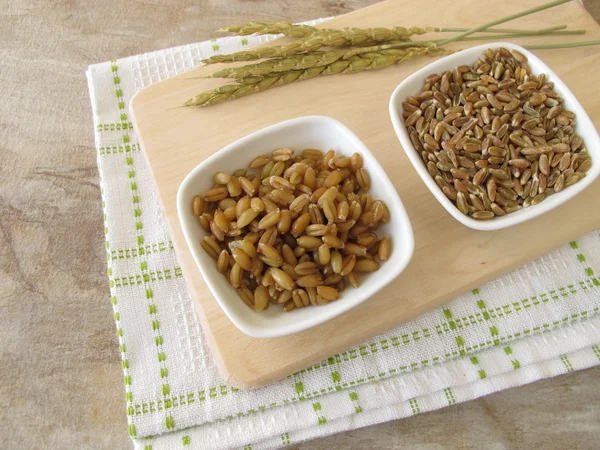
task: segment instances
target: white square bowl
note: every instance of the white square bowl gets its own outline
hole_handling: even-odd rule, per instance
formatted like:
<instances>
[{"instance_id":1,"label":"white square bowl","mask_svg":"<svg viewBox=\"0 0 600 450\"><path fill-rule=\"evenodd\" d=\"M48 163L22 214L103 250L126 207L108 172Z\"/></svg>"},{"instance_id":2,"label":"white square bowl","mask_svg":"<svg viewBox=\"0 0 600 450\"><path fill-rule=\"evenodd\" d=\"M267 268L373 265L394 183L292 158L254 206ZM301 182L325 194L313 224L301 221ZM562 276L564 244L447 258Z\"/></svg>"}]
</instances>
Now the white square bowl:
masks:
<instances>
[{"instance_id":1,"label":"white square bowl","mask_svg":"<svg viewBox=\"0 0 600 450\"><path fill-rule=\"evenodd\" d=\"M600 175L600 138L593 123L577 99L562 81L546 64L533 54L522 47L509 43L500 42L473 47L442 58L424 67L407 78L394 90L389 103L389 111L394 128L406 154L424 183L435 197L454 218L468 227L478 230L498 230L527 221L553 209L572 198L591 184ZM402 117L402 103L409 96L418 94L422 88L426 77L432 74L445 72L457 66L474 64L487 48L496 49L501 47L517 50L527 57L531 69L534 74L546 73L548 81L554 82L554 89L563 98L565 107L576 114L576 132L581 136L592 159L592 166L584 179L558 193L551 196L541 203L501 217L496 217L487 221L475 220L461 213L458 209L444 194L429 173L419 154L413 146Z\"/></svg>"},{"instance_id":2,"label":"white square bowl","mask_svg":"<svg viewBox=\"0 0 600 450\"><path fill-rule=\"evenodd\" d=\"M354 133L339 121L323 116L306 116L278 123L253 133L227 146L202 162L184 179L178 191L177 198L178 215L188 246L199 269L214 297L227 316L243 332L255 338L271 338L298 332L325 322L345 312L372 296L395 278L406 268L413 254L414 240L412 228L404 207L388 176L370 151ZM314 148L324 150L334 149L337 153L349 156L355 152L362 154L365 167L371 176L373 198L384 200L390 211L391 221L379 228L378 235L392 237L392 251L390 259L382 264L379 271L361 276L361 285L356 289L348 287L337 301L325 305L296 309L288 313L273 305L265 311L256 312L247 307L238 296L236 291L216 268L216 263L200 246L201 239L207 234L200 226L196 217L191 212L192 197L211 188L214 173L221 171L229 173L239 168L246 167L251 160L257 156L269 153L278 147L288 147L299 151L306 148Z\"/></svg>"}]
</instances>

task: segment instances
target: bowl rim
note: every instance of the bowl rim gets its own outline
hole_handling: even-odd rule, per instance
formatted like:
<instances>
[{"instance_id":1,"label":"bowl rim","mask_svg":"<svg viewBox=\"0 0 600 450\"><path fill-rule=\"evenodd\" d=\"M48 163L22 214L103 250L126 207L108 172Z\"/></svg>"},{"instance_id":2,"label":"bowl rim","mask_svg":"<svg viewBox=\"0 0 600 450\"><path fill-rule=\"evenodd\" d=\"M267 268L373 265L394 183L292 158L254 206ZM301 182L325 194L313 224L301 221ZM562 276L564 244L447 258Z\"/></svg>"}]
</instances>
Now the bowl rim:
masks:
<instances>
[{"instance_id":1,"label":"bowl rim","mask_svg":"<svg viewBox=\"0 0 600 450\"><path fill-rule=\"evenodd\" d=\"M385 171L375 156L359 137L348 127L339 121L328 116L310 115L286 120L265 127L242 137L227 145L199 163L188 173L179 186L176 199L178 219L188 248L211 294L223 312L240 331L254 338L274 338L299 332L317 326L346 312L372 297L403 272L411 261L414 251L414 234L410 220L399 194ZM184 199L186 190L206 167L227 155L235 153L251 142L283 128L311 123L312 122L322 122L325 126L337 128L338 132L345 133L355 146L356 150L369 159L370 163L377 167L384 176L379 178L384 185L389 185L391 198L401 217L393 217L404 230L403 258L398 265L389 265L389 271L380 273L382 280L372 289L352 303L341 303L341 308L325 311L329 314L316 314L309 318L296 321L285 327L262 327L244 319L244 315L236 313L222 296L218 294L217 286L212 284L215 274L210 273L200 257L200 245L195 246L191 228L193 216L189 215L189 205ZM232 295L238 295L232 286Z\"/></svg>"},{"instance_id":2,"label":"bowl rim","mask_svg":"<svg viewBox=\"0 0 600 450\"><path fill-rule=\"evenodd\" d=\"M589 186L600 175L600 164L595 163L587 173L585 178L562 192L555 194L551 203L542 203L512 214L494 218L486 221L476 220L461 213L458 209L445 195L437 185L429 173L411 142L401 116L399 107L404 97L412 94L405 91L407 86L416 79L423 79L430 74L451 69L457 64L452 62L466 55L474 55L481 54L488 48L496 49L502 47L516 50L522 53L528 58L529 62L541 69L554 84L561 96L571 104L573 109L577 110L577 119L578 131L586 143L586 147L590 153L599 154L593 148L600 149L600 140L597 134L591 137L589 133L581 133L581 128L590 126L595 130L593 123L573 93L550 67L533 53L518 45L506 42L495 42L468 48L436 60L415 72L405 79L394 89L389 102L389 112L392 123L404 151L422 180L441 205L458 221L464 225L475 230L488 231L498 230L525 222L541 215L559 206L569 200Z\"/></svg>"}]
</instances>

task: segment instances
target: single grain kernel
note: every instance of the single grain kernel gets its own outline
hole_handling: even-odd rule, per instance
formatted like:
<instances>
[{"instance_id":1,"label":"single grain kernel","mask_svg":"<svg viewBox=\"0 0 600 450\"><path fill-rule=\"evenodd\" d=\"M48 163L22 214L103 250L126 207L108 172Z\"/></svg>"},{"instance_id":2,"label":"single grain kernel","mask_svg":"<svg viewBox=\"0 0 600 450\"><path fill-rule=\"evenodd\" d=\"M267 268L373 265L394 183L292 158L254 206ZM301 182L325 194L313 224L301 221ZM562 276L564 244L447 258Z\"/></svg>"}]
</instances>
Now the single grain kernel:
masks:
<instances>
[{"instance_id":1,"label":"single grain kernel","mask_svg":"<svg viewBox=\"0 0 600 450\"><path fill-rule=\"evenodd\" d=\"M302 276L311 274L319 272L319 269L316 263L311 261L308 261L297 264L294 268L294 270L298 275Z\"/></svg>"},{"instance_id":2,"label":"single grain kernel","mask_svg":"<svg viewBox=\"0 0 600 450\"><path fill-rule=\"evenodd\" d=\"M323 244L322 240L317 237L313 236L304 235L297 238L297 245L304 248L308 251L316 250Z\"/></svg>"},{"instance_id":3,"label":"single grain kernel","mask_svg":"<svg viewBox=\"0 0 600 450\"><path fill-rule=\"evenodd\" d=\"M235 248L232 253L234 259L236 263L238 263L244 270L251 271L252 269L252 265L251 258L240 248Z\"/></svg>"},{"instance_id":4,"label":"single grain kernel","mask_svg":"<svg viewBox=\"0 0 600 450\"><path fill-rule=\"evenodd\" d=\"M345 276L352 272L354 268L356 261L356 256L354 255L348 255L343 258L342 263L342 268L340 272L341 276Z\"/></svg>"},{"instance_id":5,"label":"single grain kernel","mask_svg":"<svg viewBox=\"0 0 600 450\"><path fill-rule=\"evenodd\" d=\"M244 286L237 289L238 294L245 304L251 308L254 309L254 296L252 292L245 286Z\"/></svg>"},{"instance_id":6,"label":"single grain kernel","mask_svg":"<svg viewBox=\"0 0 600 450\"><path fill-rule=\"evenodd\" d=\"M198 195L196 195L193 200L193 214L196 216L200 216L200 214L202 214L204 207L204 199Z\"/></svg>"},{"instance_id":7,"label":"single grain kernel","mask_svg":"<svg viewBox=\"0 0 600 450\"><path fill-rule=\"evenodd\" d=\"M262 167L270 161L269 157L266 155L260 155L253 159L251 163L249 165L250 168L260 168Z\"/></svg>"},{"instance_id":8,"label":"single grain kernel","mask_svg":"<svg viewBox=\"0 0 600 450\"><path fill-rule=\"evenodd\" d=\"M368 259L360 259L362 260L357 260L354 267L354 271L359 272L373 272L379 269L379 265L376 261Z\"/></svg>"},{"instance_id":9,"label":"single grain kernel","mask_svg":"<svg viewBox=\"0 0 600 450\"><path fill-rule=\"evenodd\" d=\"M251 199L251 209L260 213L261 212L265 209L265 206L263 200L257 197Z\"/></svg>"},{"instance_id":10,"label":"single grain kernel","mask_svg":"<svg viewBox=\"0 0 600 450\"><path fill-rule=\"evenodd\" d=\"M259 221L258 225L258 229L261 230L271 228L276 226L280 218L281 214L281 210L278 208L272 211L267 214Z\"/></svg>"},{"instance_id":11,"label":"single grain kernel","mask_svg":"<svg viewBox=\"0 0 600 450\"><path fill-rule=\"evenodd\" d=\"M239 177L238 180L244 192L250 197L254 196L255 192L255 187L253 184L248 178L244 177Z\"/></svg>"},{"instance_id":12,"label":"single grain kernel","mask_svg":"<svg viewBox=\"0 0 600 450\"><path fill-rule=\"evenodd\" d=\"M318 249L318 256L319 264L323 265L323 266L328 264L330 262L331 256L330 248L326 244L322 244Z\"/></svg>"},{"instance_id":13,"label":"single grain kernel","mask_svg":"<svg viewBox=\"0 0 600 450\"><path fill-rule=\"evenodd\" d=\"M230 175L226 173L222 172L217 172L214 176L214 180L215 184L225 185L229 182L230 178Z\"/></svg>"},{"instance_id":14,"label":"single grain kernel","mask_svg":"<svg viewBox=\"0 0 600 450\"><path fill-rule=\"evenodd\" d=\"M285 234L286 233L290 230L292 217L292 212L288 210L282 210L279 219L276 226L277 227L277 231L281 234Z\"/></svg>"},{"instance_id":15,"label":"single grain kernel","mask_svg":"<svg viewBox=\"0 0 600 450\"><path fill-rule=\"evenodd\" d=\"M309 201L309 196L306 194L301 194L292 201L289 206L289 210L296 213L299 213L308 205Z\"/></svg>"},{"instance_id":16,"label":"single grain kernel","mask_svg":"<svg viewBox=\"0 0 600 450\"><path fill-rule=\"evenodd\" d=\"M319 224L311 224L306 227L305 231L307 235L312 236L323 236L328 233L329 229L329 225Z\"/></svg>"},{"instance_id":17,"label":"single grain kernel","mask_svg":"<svg viewBox=\"0 0 600 450\"><path fill-rule=\"evenodd\" d=\"M339 293L336 288L329 286L318 286L317 288L317 292L319 296L320 296L328 301L333 301L338 299L339 297Z\"/></svg>"},{"instance_id":18,"label":"single grain kernel","mask_svg":"<svg viewBox=\"0 0 600 450\"><path fill-rule=\"evenodd\" d=\"M332 234L327 234L322 237L323 243L324 243L330 247L335 248L343 248L344 246L344 242L338 237Z\"/></svg>"},{"instance_id":19,"label":"single grain kernel","mask_svg":"<svg viewBox=\"0 0 600 450\"><path fill-rule=\"evenodd\" d=\"M360 154L355 152L351 157L351 168L353 172L355 172L359 169L363 167L363 159L361 155Z\"/></svg>"},{"instance_id":20,"label":"single grain kernel","mask_svg":"<svg viewBox=\"0 0 600 450\"><path fill-rule=\"evenodd\" d=\"M311 221L311 213L306 213L301 215L293 222L291 230L291 234L295 237L299 237L305 230Z\"/></svg>"},{"instance_id":21,"label":"single grain kernel","mask_svg":"<svg viewBox=\"0 0 600 450\"><path fill-rule=\"evenodd\" d=\"M237 221L237 226L239 229L243 228L248 225L257 217L259 213L250 208L242 212Z\"/></svg>"},{"instance_id":22,"label":"single grain kernel","mask_svg":"<svg viewBox=\"0 0 600 450\"><path fill-rule=\"evenodd\" d=\"M213 219L217 226L222 230L227 231L229 228L230 224L223 212L219 209L218 208L215 212Z\"/></svg>"},{"instance_id":23,"label":"single grain kernel","mask_svg":"<svg viewBox=\"0 0 600 450\"><path fill-rule=\"evenodd\" d=\"M339 252L335 251L334 251L332 252L331 253L331 261L330 259L332 269L334 273L341 273L342 269L342 256Z\"/></svg>"},{"instance_id":24,"label":"single grain kernel","mask_svg":"<svg viewBox=\"0 0 600 450\"><path fill-rule=\"evenodd\" d=\"M358 288L359 286L358 276L357 276L355 272L352 272L348 274L347 278L350 283L354 288Z\"/></svg>"},{"instance_id":25,"label":"single grain kernel","mask_svg":"<svg viewBox=\"0 0 600 450\"><path fill-rule=\"evenodd\" d=\"M205 194L205 200L209 202L215 202L219 201L223 199L228 195L228 191L226 187L215 187L215 188L208 190Z\"/></svg>"},{"instance_id":26,"label":"single grain kernel","mask_svg":"<svg viewBox=\"0 0 600 450\"><path fill-rule=\"evenodd\" d=\"M224 273L227 269L229 264L229 254L226 250L222 250L220 254L219 255L217 262L217 269L220 273Z\"/></svg>"},{"instance_id":27,"label":"single grain kernel","mask_svg":"<svg viewBox=\"0 0 600 450\"><path fill-rule=\"evenodd\" d=\"M286 290L291 290L294 288L295 284L291 276L282 270L274 267L270 267L269 271L275 282L282 288Z\"/></svg>"},{"instance_id":28,"label":"single grain kernel","mask_svg":"<svg viewBox=\"0 0 600 450\"><path fill-rule=\"evenodd\" d=\"M257 311L262 311L267 307L269 299L269 294L267 288L261 285L255 288L254 295L254 309Z\"/></svg>"},{"instance_id":29,"label":"single grain kernel","mask_svg":"<svg viewBox=\"0 0 600 450\"><path fill-rule=\"evenodd\" d=\"M323 282L322 278L320 275L316 274L309 274L311 275L306 275L299 278L296 282L297 285L303 287L316 287L322 284Z\"/></svg>"},{"instance_id":30,"label":"single grain kernel","mask_svg":"<svg viewBox=\"0 0 600 450\"><path fill-rule=\"evenodd\" d=\"M230 274L230 284L234 287L240 287L242 279L243 271L242 267L238 264L236 263L232 266Z\"/></svg>"},{"instance_id":31,"label":"single grain kernel","mask_svg":"<svg viewBox=\"0 0 600 450\"><path fill-rule=\"evenodd\" d=\"M202 214L199 218L199 222L201 226L205 231L209 232L210 230L210 221L208 217L206 217L211 215L204 213L206 214Z\"/></svg>"},{"instance_id":32,"label":"single grain kernel","mask_svg":"<svg viewBox=\"0 0 600 450\"><path fill-rule=\"evenodd\" d=\"M385 237L379 242L378 251L377 256L378 254L379 259L383 261L387 261L389 259L391 251L391 243L389 238Z\"/></svg>"},{"instance_id":33,"label":"single grain kernel","mask_svg":"<svg viewBox=\"0 0 600 450\"><path fill-rule=\"evenodd\" d=\"M290 300L292 297L292 291L290 290L285 290L281 291L277 298L277 303L279 304L283 304Z\"/></svg>"},{"instance_id":34,"label":"single grain kernel","mask_svg":"<svg viewBox=\"0 0 600 450\"><path fill-rule=\"evenodd\" d=\"M295 266L297 263L297 259L295 255L294 254L293 250L289 245L285 244L282 246L282 250L281 252L285 263Z\"/></svg>"}]
</instances>

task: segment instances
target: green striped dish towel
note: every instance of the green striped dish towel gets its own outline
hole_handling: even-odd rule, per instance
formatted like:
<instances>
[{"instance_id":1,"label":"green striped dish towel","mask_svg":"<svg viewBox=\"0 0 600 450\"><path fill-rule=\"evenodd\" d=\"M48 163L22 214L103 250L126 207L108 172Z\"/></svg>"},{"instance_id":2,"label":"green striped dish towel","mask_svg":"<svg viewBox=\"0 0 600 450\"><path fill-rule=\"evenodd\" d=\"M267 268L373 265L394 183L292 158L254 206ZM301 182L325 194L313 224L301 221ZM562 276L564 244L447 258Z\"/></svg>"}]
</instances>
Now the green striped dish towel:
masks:
<instances>
[{"instance_id":1,"label":"green striped dish towel","mask_svg":"<svg viewBox=\"0 0 600 450\"><path fill-rule=\"evenodd\" d=\"M600 267L600 235L596 231L412 321L262 389L242 392L222 382L208 349L176 257L161 210L128 113L128 104L133 95L145 86L195 67L201 59L219 52L231 52L269 39L265 37L233 37L178 47L90 66L87 73L92 105L104 210L108 274L125 383L124 408L135 447L141 449L210 448L267 449L296 444L300 441L438 409L497 391L600 364L600 281L595 277Z\"/></svg>"}]
</instances>

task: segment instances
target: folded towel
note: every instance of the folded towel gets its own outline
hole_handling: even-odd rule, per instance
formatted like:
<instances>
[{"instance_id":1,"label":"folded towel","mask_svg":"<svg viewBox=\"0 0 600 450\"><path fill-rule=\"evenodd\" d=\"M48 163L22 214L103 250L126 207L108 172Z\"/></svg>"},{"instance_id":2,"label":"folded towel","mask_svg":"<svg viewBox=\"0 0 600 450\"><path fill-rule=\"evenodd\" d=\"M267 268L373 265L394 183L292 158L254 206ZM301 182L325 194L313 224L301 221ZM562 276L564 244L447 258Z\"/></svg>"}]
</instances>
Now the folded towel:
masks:
<instances>
[{"instance_id":1,"label":"folded towel","mask_svg":"<svg viewBox=\"0 0 600 450\"><path fill-rule=\"evenodd\" d=\"M600 235L596 231L480 288L373 339L262 389L242 391L226 385L216 370L179 267L155 191L129 117L128 104L133 95L145 86L195 67L201 59L220 52L231 52L271 39L271 37L231 37L168 49L91 66L87 72L92 105L105 217L106 247L111 294L124 374L129 432L137 448L158 450L184 447L264 449L294 444L304 440L437 409L511 387L600 364L600 284L594 272L600 269Z\"/></svg>"}]
</instances>

